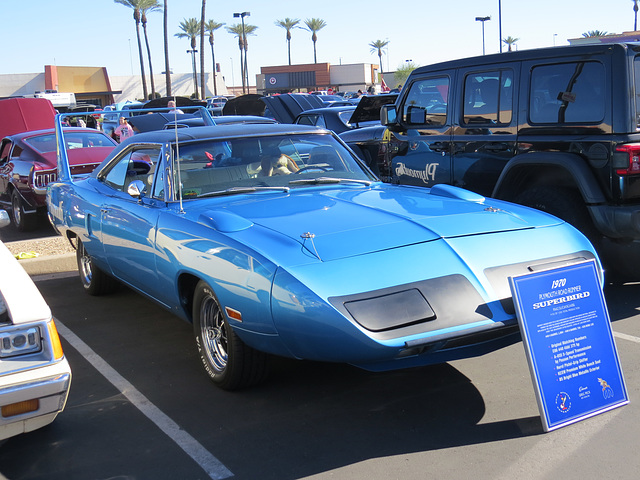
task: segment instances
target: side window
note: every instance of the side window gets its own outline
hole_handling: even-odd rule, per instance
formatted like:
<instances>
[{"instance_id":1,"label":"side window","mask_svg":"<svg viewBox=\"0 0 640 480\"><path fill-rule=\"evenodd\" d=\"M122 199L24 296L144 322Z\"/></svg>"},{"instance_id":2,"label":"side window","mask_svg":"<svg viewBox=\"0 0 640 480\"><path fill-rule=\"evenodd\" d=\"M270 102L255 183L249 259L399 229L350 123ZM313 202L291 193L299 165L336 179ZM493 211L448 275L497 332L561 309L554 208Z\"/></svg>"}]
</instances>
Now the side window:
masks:
<instances>
[{"instance_id":1,"label":"side window","mask_svg":"<svg viewBox=\"0 0 640 480\"><path fill-rule=\"evenodd\" d=\"M402 107L402 121L410 125L426 125L441 126L447 124L447 111L449 88L449 77L436 77L417 81L412 84Z\"/></svg>"},{"instance_id":2,"label":"side window","mask_svg":"<svg viewBox=\"0 0 640 480\"><path fill-rule=\"evenodd\" d=\"M509 70L486 72L470 74L465 77L464 92L463 123L476 125L481 124L504 125L511 123L513 103L513 73Z\"/></svg>"},{"instance_id":3,"label":"side window","mask_svg":"<svg viewBox=\"0 0 640 480\"><path fill-rule=\"evenodd\" d=\"M605 107L605 68L600 62L575 62L569 63L537 66L532 69L529 96L529 118L531 123L593 123L600 122L604 119Z\"/></svg>"},{"instance_id":4,"label":"side window","mask_svg":"<svg viewBox=\"0 0 640 480\"><path fill-rule=\"evenodd\" d=\"M142 148L128 151L127 153L113 164L105 174L101 174L100 178L105 184L118 191L126 192L130 183L136 180L141 180L145 184L147 195L151 190L155 171L158 163L160 150L157 148Z\"/></svg>"}]
</instances>

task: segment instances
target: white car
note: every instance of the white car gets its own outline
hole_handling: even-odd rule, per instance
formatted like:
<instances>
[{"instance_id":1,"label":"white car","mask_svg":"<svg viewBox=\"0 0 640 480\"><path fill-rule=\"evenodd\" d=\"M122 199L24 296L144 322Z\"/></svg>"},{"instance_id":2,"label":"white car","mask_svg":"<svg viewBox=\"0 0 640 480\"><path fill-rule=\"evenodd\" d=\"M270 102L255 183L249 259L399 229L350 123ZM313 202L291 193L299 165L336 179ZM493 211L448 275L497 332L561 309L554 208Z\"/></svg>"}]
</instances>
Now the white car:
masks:
<instances>
[{"instance_id":1,"label":"white car","mask_svg":"<svg viewBox=\"0 0 640 480\"><path fill-rule=\"evenodd\" d=\"M4 244L0 242L0 326L0 440L42 427L52 422L65 406L71 382L71 370L63 350L50 309L33 282ZM5 211L0 211L0 227L9 224L9 218Z\"/></svg>"}]
</instances>

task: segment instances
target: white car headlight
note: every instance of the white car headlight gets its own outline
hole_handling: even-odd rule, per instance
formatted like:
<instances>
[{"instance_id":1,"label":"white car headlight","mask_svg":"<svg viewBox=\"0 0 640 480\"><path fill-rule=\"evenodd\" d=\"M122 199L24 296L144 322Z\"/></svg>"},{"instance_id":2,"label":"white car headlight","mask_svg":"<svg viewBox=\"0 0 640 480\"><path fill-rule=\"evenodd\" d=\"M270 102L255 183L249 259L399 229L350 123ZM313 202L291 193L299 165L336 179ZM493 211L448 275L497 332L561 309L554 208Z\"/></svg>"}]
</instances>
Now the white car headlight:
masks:
<instances>
[{"instance_id":1,"label":"white car headlight","mask_svg":"<svg viewBox=\"0 0 640 480\"><path fill-rule=\"evenodd\" d=\"M38 327L25 327L23 328L17 328L6 331L0 332L0 358L7 358L41 351L41 335Z\"/></svg>"}]
</instances>

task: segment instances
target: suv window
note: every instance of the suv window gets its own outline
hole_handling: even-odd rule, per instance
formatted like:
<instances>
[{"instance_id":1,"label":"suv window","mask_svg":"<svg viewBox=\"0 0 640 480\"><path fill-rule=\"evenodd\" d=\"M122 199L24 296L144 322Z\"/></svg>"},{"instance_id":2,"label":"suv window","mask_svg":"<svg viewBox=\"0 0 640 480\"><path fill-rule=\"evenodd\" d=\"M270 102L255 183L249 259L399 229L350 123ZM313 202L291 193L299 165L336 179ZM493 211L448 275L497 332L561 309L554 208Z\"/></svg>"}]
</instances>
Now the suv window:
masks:
<instances>
[{"instance_id":1,"label":"suv window","mask_svg":"<svg viewBox=\"0 0 640 480\"><path fill-rule=\"evenodd\" d=\"M466 76L464 86L464 100L463 123L468 124L498 124L505 125L511 123L512 116L513 94L513 74L510 70L501 71L474 73Z\"/></svg>"},{"instance_id":2,"label":"suv window","mask_svg":"<svg viewBox=\"0 0 640 480\"><path fill-rule=\"evenodd\" d=\"M449 77L437 77L417 81L412 84L405 100L402 113L402 120L409 124L423 124L439 126L447 124L447 110L449 90Z\"/></svg>"},{"instance_id":3,"label":"suv window","mask_svg":"<svg viewBox=\"0 0 640 480\"><path fill-rule=\"evenodd\" d=\"M576 62L570 63L537 66L533 68L531 75L531 87L529 101L529 114L531 123L597 123L603 121L605 110L605 68L600 62Z\"/></svg>"},{"instance_id":4,"label":"suv window","mask_svg":"<svg viewBox=\"0 0 640 480\"><path fill-rule=\"evenodd\" d=\"M634 59L634 82L635 88L634 90L635 96L636 127L640 129L640 56L636 56Z\"/></svg>"}]
</instances>

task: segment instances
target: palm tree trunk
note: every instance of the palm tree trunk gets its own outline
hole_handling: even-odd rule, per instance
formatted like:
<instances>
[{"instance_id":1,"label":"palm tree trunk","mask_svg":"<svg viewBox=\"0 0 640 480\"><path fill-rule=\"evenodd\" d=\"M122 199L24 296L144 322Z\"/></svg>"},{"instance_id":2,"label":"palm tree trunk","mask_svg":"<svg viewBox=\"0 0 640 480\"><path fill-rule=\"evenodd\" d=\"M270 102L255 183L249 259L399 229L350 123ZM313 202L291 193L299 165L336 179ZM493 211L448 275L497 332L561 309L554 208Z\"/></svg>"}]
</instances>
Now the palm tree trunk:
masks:
<instances>
[{"instance_id":1,"label":"palm tree trunk","mask_svg":"<svg viewBox=\"0 0 640 480\"><path fill-rule=\"evenodd\" d=\"M166 96L172 96L171 87L171 79L169 61L168 36L168 19L167 4L167 0L164 0L164 11L163 13L164 17L163 24L164 34L164 44L165 66L165 74L166 92Z\"/></svg>"},{"instance_id":2,"label":"palm tree trunk","mask_svg":"<svg viewBox=\"0 0 640 480\"><path fill-rule=\"evenodd\" d=\"M136 22L136 29L138 48L139 52L139 56L141 71L141 75L143 90L143 95L145 100L149 99L148 98L148 91L146 81L144 65L144 62L142 46L139 29L139 23Z\"/></svg>"},{"instance_id":3,"label":"palm tree trunk","mask_svg":"<svg viewBox=\"0 0 640 480\"><path fill-rule=\"evenodd\" d=\"M210 41L212 56L212 61L213 71L212 69L213 77L213 90L214 96L217 96L217 90L216 77L217 77L216 66L214 48L213 35L212 33Z\"/></svg>"},{"instance_id":4,"label":"palm tree trunk","mask_svg":"<svg viewBox=\"0 0 640 480\"><path fill-rule=\"evenodd\" d=\"M200 53L201 87L201 98L203 101L206 97L205 70L205 56L204 43L205 21L206 0L202 0L201 18L200 33Z\"/></svg>"},{"instance_id":5,"label":"palm tree trunk","mask_svg":"<svg viewBox=\"0 0 640 480\"><path fill-rule=\"evenodd\" d=\"M151 97L153 98L156 91L155 89L155 85L153 76L153 72L151 55L146 26L146 20L143 24L143 30L144 34L147 53L149 64L150 77L151 91Z\"/></svg>"}]
</instances>

